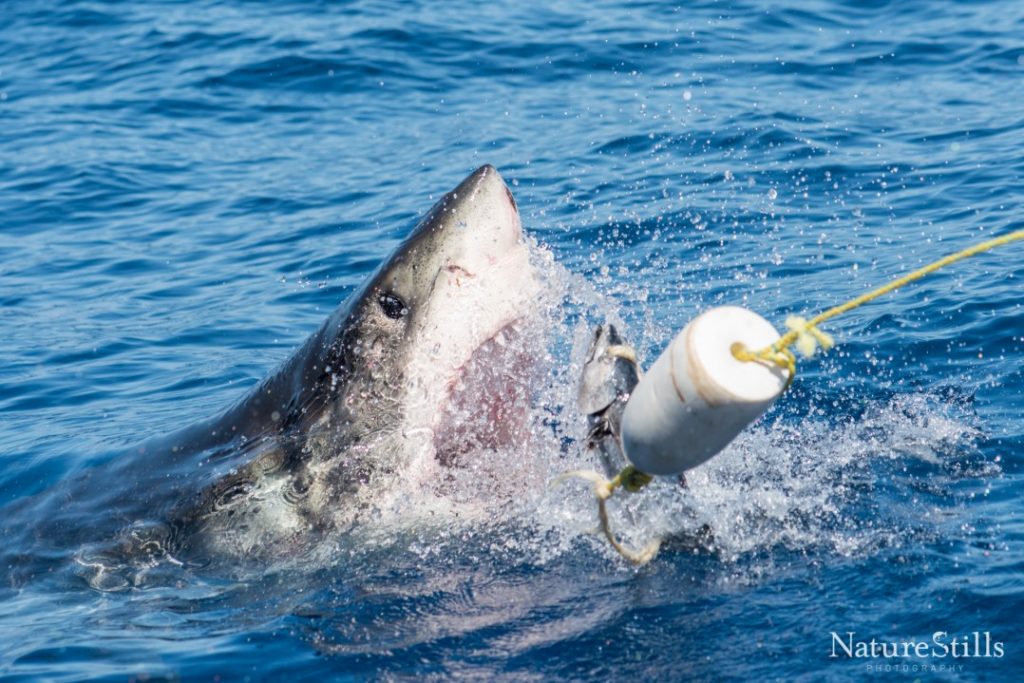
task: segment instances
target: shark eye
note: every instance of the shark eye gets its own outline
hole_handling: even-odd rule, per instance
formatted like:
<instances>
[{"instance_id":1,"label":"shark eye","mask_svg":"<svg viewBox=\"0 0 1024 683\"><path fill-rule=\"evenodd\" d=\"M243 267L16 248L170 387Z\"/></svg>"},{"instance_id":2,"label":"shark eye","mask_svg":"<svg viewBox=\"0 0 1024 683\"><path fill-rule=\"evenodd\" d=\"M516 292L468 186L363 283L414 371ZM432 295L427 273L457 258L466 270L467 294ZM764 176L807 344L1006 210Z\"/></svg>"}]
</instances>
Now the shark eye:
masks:
<instances>
[{"instance_id":1,"label":"shark eye","mask_svg":"<svg viewBox=\"0 0 1024 683\"><path fill-rule=\"evenodd\" d=\"M393 294L387 293L379 295L379 303L385 315L392 319L399 319L408 314L408 309L402 300Z\"/></svg>"}]
</instances>

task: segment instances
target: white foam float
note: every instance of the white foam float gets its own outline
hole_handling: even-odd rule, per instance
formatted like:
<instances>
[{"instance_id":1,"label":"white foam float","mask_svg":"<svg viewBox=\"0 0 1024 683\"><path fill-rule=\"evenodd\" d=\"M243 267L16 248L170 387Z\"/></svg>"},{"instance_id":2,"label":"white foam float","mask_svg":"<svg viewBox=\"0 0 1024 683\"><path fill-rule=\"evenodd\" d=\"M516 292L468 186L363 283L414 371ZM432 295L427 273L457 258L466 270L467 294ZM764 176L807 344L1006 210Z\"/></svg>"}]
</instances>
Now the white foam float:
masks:
<instances>
[{"instance_id":1,"label":"white foam float","mask_svg":"<svg viewBox=\"0 0 1024 683\"><path fill-rule=\"evenodd\" d=\"M625 455L638 470L651 475L675 475L702 464L726 447L744 428L763 414L787 387L788 372L772 363L741 361L731 352L737 342L754 351L769 346L781 337L768 320L749 310L734 305L709 309L690 322L672 341L636 386L625 407L622 424L622 444Z\"/></svg>"}]
</instances>

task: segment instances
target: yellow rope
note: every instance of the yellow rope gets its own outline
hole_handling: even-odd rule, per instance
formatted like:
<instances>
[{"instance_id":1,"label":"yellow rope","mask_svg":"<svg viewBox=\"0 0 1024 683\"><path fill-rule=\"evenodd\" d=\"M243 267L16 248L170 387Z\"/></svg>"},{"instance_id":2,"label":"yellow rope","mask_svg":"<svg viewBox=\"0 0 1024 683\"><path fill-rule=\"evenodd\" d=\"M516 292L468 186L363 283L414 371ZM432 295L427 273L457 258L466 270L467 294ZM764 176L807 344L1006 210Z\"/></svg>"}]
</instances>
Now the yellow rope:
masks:
<instances>
[{"instance_id":1,"label":"yellow rope","mask_svg":"<svg viewBox=\"0 0 1024 683\"><path fill-rule=\"evenodd\" d=\"M828 310L808 320L793 315L785 321L789 331L768 347L754 352L739 344L734 344L731 350L735 358L744 361L765 361L773 363L788 371L787 388L795 374L795 357L789 349L794 343L805 357L812 357L819 345L827 351L833 345L833 338L816 327L823 322L871 301L948 265L1006 244L1024 239L1024 230L1018 230L973 246L945 257L916 270L885 285Z\"/></svg>"}]
</instances>

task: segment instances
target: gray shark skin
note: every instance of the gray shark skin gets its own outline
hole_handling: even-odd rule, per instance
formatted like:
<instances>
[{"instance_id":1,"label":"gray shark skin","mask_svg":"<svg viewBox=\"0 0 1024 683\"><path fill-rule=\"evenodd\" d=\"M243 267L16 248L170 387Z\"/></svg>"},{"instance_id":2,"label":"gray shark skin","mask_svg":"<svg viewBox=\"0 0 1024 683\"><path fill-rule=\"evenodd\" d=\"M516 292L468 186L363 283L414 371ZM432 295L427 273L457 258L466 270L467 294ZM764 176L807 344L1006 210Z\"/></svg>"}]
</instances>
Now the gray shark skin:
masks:
<instances>
[{"instance_id":1,"label":"gray shark skin","mask_svg":"<svg viewBox=\"0 0 1024 683\"><path fill-rule=\"evenodd\" d=\"M217 553L233 557L258 558L299 548L318 537L354 524L375 495L412 468L457 464L466 438L493 448L518 438L516 415L501 413L501 381L474 388L473 405L484 405L506 423L481 422L475 435L452 426L458 420L469 371L492 358L515 353L514 336L538 291L515 201L496 169L483 165L434 205L397 249L380 266L277 371L221 415L170 436L150 442L47 493L8 506L0 531L8 546L78 547L81 564L107 566L115 552L187 559Z\"/></svg>"}]
</instances>

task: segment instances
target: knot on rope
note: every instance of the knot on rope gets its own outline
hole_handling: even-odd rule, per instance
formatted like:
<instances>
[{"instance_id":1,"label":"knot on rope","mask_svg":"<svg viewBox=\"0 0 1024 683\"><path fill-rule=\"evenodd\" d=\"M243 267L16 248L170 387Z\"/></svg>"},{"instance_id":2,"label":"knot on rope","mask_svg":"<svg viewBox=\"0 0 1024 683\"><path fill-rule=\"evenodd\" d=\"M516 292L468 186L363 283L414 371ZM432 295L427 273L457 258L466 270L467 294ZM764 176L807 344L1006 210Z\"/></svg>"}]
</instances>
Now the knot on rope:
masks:
<instances>
[{"instance_id":1,"label":"knot on rope","mask_svg":"<svg viewBox=\"0 0 1024 683\"><path fill-rule=\"evenodd\" d=\"M819 345L825 352L833 347L835 343L832 336L820 330L817 326L800 316L790 316L785 320L785 324L790 331L796 334L795 346L805 358L812 358Z\"/></svg>"},{"instance_id":2,"label":"knot on rope","mask_svg":"<svg viewBox=\"0 0 1024 683\"><path fill-rule=\"evenodd\" d=\"M634 466L628 465L608 484L611 490L620 485L627 491L631 493L637 493L653 480L653 476L639 470Z\"/></svg>"}]
</instances>

